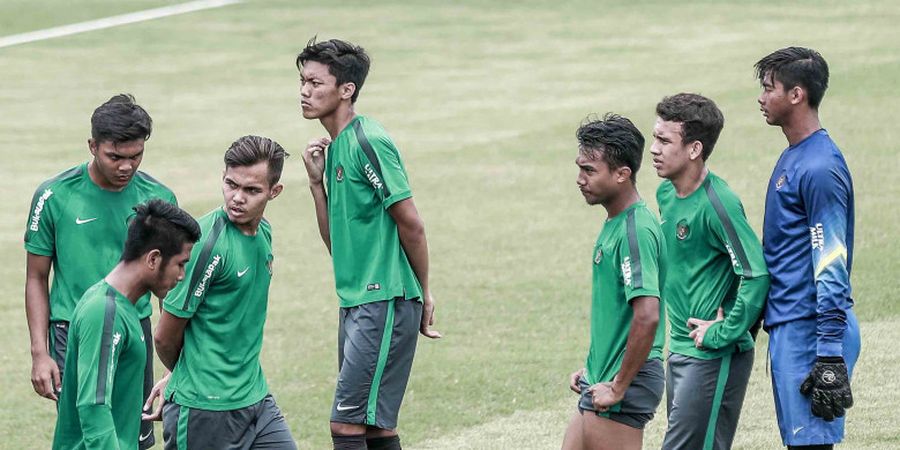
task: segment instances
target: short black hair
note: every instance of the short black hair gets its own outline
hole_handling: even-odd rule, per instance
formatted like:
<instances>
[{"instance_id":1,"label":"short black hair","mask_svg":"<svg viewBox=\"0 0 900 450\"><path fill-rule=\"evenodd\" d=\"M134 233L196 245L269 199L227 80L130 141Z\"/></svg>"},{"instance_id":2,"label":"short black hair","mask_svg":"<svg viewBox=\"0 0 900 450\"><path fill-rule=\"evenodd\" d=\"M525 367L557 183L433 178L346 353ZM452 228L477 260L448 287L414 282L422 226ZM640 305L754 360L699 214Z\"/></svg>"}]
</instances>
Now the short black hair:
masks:
<instances>
[{"instance_id":1,"label":"short black hair","mask_svg":"<svg viewBox=\"0 0 900 450\"><path fill-rule=\"evenodd\" d=\"M820 53L812 49L801 47L786 47L778 50L760 59L754 66L757 77L762 85L767 75L771 74L774 80L780 81L786 90L792 89L797 86L801 86L806 91L809 105L817 110L828 87L829 72L828 65Z\"/></svg>"},{"instance_id":2,"label":"short black hair","mask_svg":"<svg viewBox=\"0 0 900 450\"><path fill-rule=\"evenodd\" d=\"M136 103L135 98L130 94L119 94L112 97L94 110L91 119L92 131L92 137L97 143L104 142L121 143L140 139L145 141L149 139L152 131L152 119L145 109Z\"/></svg>"},{"instance_id":3,"label":"short black hair","mask_svg":"<svg viewBox=\"0 0 900 450\"><path fill-rule=\"evenodd\" d=\"M612 113L606 113L601 119L592 114L586 117L576 132L580 152L593 159L594 152L600 153L609 167L615 169L625 166L631 169L631 181L636 183L636 175L641 165L643 149L645 140L642 134L628 118Z\"/></svg>"},{"instance_id":4,"label":"short black hair","mask_svg":"<svg viewBox=\"0 0 900 450\"><path fill-rule=\"evenodd\" d=\"M264 161L268 163L268 176L269 188L278 183L283 169L284 161L289 155L280 144L268 138L254 135L246 135L234 141L224 155L224 160L226 167L234 167L251 166Z\"/></svg>"},{"instance_id":5,"label":"short black hair","mask_svg":"<svg viewBox=\"0 0 900 450\"><path fill-rule=\"evenodd\" d=\"M712 100L701 95L690 93L681 93L664 98L656 105L656 113L663 121L678 122L682 124L681 136L683 145L696 141L700 141L702 145L702 158L705 162L712 152L722 129L724 125L724 117L722 112Z\"/></svg>"},{"instance_id":6,"label":"short black hair","mask_svg":"<svg viewBox=\"0 0 900 450\"><path fill-rule=\"evenodd\" d=\"M194 218L174 204L158 199L153 199L132 208L136 213L129 225L125 245L120 261L129 262L136 260L154 249L159 249L164 265L172 257L181 252L184 244L197 242L201 235L200 227Z\"/></svg>"},{"instance_id":7,"label":"short black hair","mask_svg":"<svg viewBox=\"0 0 900 450\"><path fill-rule=\"evenodd\" d=\"M328 66L329 73L335 77L338 86L350 82L354 83L356 88L351 98L351 103L355 103L362 88L370 67L370 58L363 48L348 42L336 39L332 39L327 41L317 42L315 36L307 42L306 46L298 55L295 63L299 71L307 61L314 61Z\"/></svg>"}]
</instances>

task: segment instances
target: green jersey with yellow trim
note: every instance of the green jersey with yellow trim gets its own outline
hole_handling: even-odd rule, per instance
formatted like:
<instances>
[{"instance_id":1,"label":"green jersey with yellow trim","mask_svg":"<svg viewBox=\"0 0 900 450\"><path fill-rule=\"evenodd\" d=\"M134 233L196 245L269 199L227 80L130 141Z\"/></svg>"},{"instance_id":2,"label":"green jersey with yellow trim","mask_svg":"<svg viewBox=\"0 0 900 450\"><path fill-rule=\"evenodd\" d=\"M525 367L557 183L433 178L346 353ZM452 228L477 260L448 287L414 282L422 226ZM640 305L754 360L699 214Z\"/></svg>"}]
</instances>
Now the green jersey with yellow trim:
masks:
<instances>
[{"instance_id":1,"label":"green jersey with yellow trim","mask_svg":"<svg viewBox=\"0 0 900 450\"><path fill-rule=\"evenodd\" d=\"M760 242L747 221L740 199L720 177L710 171L702 184L692 193L683 198L678 197L671 181L666 180L658 187L657 198L670 258L679 263L672 266L664 291L670 322L670 351L700 359L715 359L736 351L747 351L755 344L748 330L760 316L769 286L769 278ZM687 319L715 320L719 306L724 309L725 319L710 326L699 350L690 335Z\"/></svg>"},{"instance_id":2,"label":"green jersey with yellow trim","mask_svg":"<svg viewBox=\"0 0 900 450\"><path fill-rule=\"evenodd\" d=\"M146 362L146 346L137 310L133 303L102 280L87 290L75 309L68 333L66 364L58 406L58 416L52 449L86 449L137 448L143 402L143 380Z\"/></svg>"},{"instance_id":3,"label":"green jersey with yellow trim","mask_svg":"<svg viewBox=\"0 0 900 450\"><path fill-rule=\"evenodd\" d=\"M26 224L24 247L27 252L52 258L53 279L49 297L50 321L70 321L77 302L88 288L107 275L120 259L127 234L128 222L135 214L132 208L138 204L156 198L177 204L175 196L169 189L145 173L138 171L122 191L107 191L96 185L90 178L86 162L62 173L40 185L34 195ZM136 302L140 319L151 316L150 292Z\"/></svg>"},{"instance_id":4,"label":"green jersey with yellow trim","mask_svg":"<svg viewBox=\"0 0 900 450\"><path fill-rule=\"evenodd\" d=\"M387 210L396 203L412 196L407 175L398 150L382 126L373 120L363 116L356 116L333 141L328 149L325 171L332 256L337 294L342 308L400 297L408 299L421 298L421 288L401 244L396 223Z\"/></svg>"},{"instance_id":5,"label":"green jersey with yellow trim","mask_svg":"<svg viewBox=\"0 0 900 450\"><path fill-rule=\"evenodd\" d=\"M593 255L593 278L591 321L591 339L589 352L585 366L585 379L590 384L611 381L621 368L633 314L630 302L635 298L645 296L660 299L660 317L653 343L647 359L661 359L665 338L665 311L660 294L666 279L667 261L666 248L657 218L647 207L642 199L606 221L596 242Z\"/></svg>"},{"instance_id":6,"label":"green jersey with yellow trim","mask_svg":"<svg viewBox=\"0 0 900 450\"><path fill-rule=\"evenodd\" d=\"M245 235L230 221L223 208L218 208L198 220L202 233L200 241L194 245L190 261L185 269L188 278L170 291L163 302L163 308L172 315L189 320L184 332L183 346L166 391L166 397L183 406L218 411L239 409L261 401L269 392L259 358L262 344L273 265L271 225L263 218L255 235Z\"/></svg>"}]
</instances>

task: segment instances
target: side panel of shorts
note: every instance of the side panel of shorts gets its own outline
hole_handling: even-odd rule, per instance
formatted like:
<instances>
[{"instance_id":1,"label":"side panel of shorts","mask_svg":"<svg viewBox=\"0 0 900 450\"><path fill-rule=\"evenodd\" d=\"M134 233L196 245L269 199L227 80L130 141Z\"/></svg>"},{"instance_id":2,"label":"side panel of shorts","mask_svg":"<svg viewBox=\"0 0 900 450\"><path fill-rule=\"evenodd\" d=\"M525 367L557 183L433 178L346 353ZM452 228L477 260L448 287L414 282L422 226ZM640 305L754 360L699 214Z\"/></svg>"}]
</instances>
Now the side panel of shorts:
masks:
<instances>
[{"instance_id":1,"label":"side panel of shorts","mask_svg":"<svg viewBox=\"0 0 900 450\"><path fill-rule=\"evenodd\" d=\"M245 408L227 411L212 411L189 408L172 402L164 404L163 417L163 436L166 450L223 449L261 449L296 450L296 445L285 420L273 397L269 394L261 401Z\"/></svg>"},{"instance_id":2,"label":"side panel of shorts","mask_svg":"<svg viewBox=\"0 0 900 450\"><path fill-rule=\"evenodd\" d=\"M60 372L60 378L62 381L65 364L69 322L59 321L49 323L49 352L51 357L56 363Z\"/></svg>"},{"instance_id":3,"label":"side panel of shorts","mask_svg":"<svg viewBox=\"0 0 900 450\"><path fill-rule=\"evenodd\" d=\"M772 381L779 428L784 445L814 445L838 443L843 439L845 417L840 417L829 423L812 415L810 399L800 393L799 388L811 370L816 358L816 319L812 318L784 323L769 330L769 349L771 360ZM843 340L843 356L851 376L860 351L860 333L857 320L853 310L848 310L847 315L847 327Z\"/></svg>"},{"instance_id":4,"label":"side panel of shorts","mask_svg":"<svg viewBox=\"0 0 900 450\"><path fill-rule=\"evenodd\" d=\"M399 411L406 388L417 342L422 306L417 300L394 299L386 301L365 304L349 308L341 308L339 335L339 374L332 411L331 421L340 423L363 424L385 429L396 428Z\"/></svg>"},{"instance_id":5,"label":"side panel of shorts","mask_svg":"<svg viewBox=\"0 0 900 450\"><path fill-rule=\"evenodd\" d=\"M618 405L618 411L602 413L597 413L592 402L592 397L588 390L590 386L582 377L579 383L581 390L578 407L582 412L589 411L598 415L634 428L642 429L653 417L662 397L664 388L664 372L662 362L657 359L650 359L645 362L626 391L622 401Z\"/></svg>"},{"instance_id":6,"label":"side panel of shorts","mask_svg":"<svg viewBox=\"0 0 900 450\"><path fill-rule=\"evenodd\" d=\"M153 338L150 318L148 317L140 321L146 347L146 353L147 357L146 361L144 377L144 388L143 392L145 401L149 396L154 385L153 356ZM151 447L155 444L154 425L154 421L141 421L139 440L139 449L144 450Z\"/></svg>"},{"instance_id":7,"label":"side panel of shorts","mask_svg":"<svg viewBox=\"0 0 900 450\"><path fill-rule=\"evenodd\" d=\"M670 352L667 363L666 383L668 427L662 448L666 450L681 449L729 449L732 445L752 368L754 353L753 349L711 360L704 360Z\"/></svg>"}]
</instances>

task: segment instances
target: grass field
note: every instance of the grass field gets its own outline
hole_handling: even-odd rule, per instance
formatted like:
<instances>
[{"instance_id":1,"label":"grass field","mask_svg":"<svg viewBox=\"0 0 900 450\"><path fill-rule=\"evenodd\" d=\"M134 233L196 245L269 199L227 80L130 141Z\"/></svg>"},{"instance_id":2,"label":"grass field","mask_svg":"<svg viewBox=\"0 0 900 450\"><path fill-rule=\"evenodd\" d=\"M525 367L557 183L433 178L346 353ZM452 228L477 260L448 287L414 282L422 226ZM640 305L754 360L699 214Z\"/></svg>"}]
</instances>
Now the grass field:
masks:
<instances>
[{"instance_id":1,"label":"grass field","mask_svg":"<svg viewBox=\"0 0 900 450\"><path fill-rule=\"evenodd\" d=\"M295 55L311 36L344 38L366 46L375 61L356 110L382 121L401 148L431 246L432 288L438 304L436 328L446 335L440 342L421 342L401 417L401 431L407 448L439 449L557 448L576 397L566 389L566 376L582 364L588 343L590 251L605 215L601 208L588 208L575 188L575 128L587 113L613 111L629 116L649 136L655 103L665 95L688 90L713 97L724 112L727 124L709 164L742 198L751 223L760 230L766 181L785 141L779 130L766 126L757 109L752 64L766 53L789 44L818 48L831 65L831 84L822 106L822 121L845 153L855 179L857 232L853 285L865 344L853 383L857 403L848 416L847 448L900 449L900 399L894 375L900 363L894 342L900 341L900 283L894 273L900 209L896 208L900 187L894 174L900 160L891 118L900 115L899 5L893 1L707 2L393 1L296 2L251 0L238 5L0 49L0 186L7 205L0 212L0 320L0 448L47 448L53 436L54 406L31 392L27 329L23 310L24 254L21 241L32 192L41 181L86 159L90 111L116 92L131 92L151 112L155 126L142 168L174 189L183 207L199 217L220 203L221 154L236 137L252 133L273 137L295 154L284 172L285 193L269 206L268 217L274 228L276 261L263 356L267 377L301 448L321 449L329 446L327 423L336 370L336 308L331 263L319 239L300 155L308 140L325 134L318 123L304 121L299 113ZM35 2L13 0L0 3L0 36L177 3L173 1L53 0ZM735 448L779 448L762 337ZM646 431L646 448L658 448L666 423L661 414ZM639 188L651 205L658 179L647 169L639 174Z\"/></svg>"}]
</instances>

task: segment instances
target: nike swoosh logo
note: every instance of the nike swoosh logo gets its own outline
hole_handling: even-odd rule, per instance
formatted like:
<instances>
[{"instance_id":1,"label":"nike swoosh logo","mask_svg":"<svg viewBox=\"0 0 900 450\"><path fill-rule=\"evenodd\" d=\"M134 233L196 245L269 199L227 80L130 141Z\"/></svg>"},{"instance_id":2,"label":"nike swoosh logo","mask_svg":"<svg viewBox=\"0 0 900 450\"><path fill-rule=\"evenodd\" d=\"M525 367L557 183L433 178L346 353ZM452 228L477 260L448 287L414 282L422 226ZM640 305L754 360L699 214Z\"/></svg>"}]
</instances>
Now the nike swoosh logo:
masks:
<instances>
[{"instance_id":1,"label":"nike swoosh logo","mask_svg":"<svg viewBox=\"0 0 900 450\"><path fill-rule=\"evenodd\" d=\"M91 218L82 220L82 219L78 218L77 217L75 221L78 226L79 225L91 222L97 220L98 218L94 217L96 218Z\"/></svg>"},{"instance_id":2,"label":"nike swoosh logo","mask_svg":"<svg viewBox=\"0 0 900 450\"><path fill-rule=\"evenodd\" d=\"M804 427L802 426L798 427L793 429L793 435L795 435L801 431Z\"/></svg>"},{"instance_id":3,"label":"nike swoosh logo","mask_svg":"<svg viewBox=\"0 0 900 450\"><path fill-rule=\"evenodd\" d=\"M662 220L660 223L661 226L663 224L666 223L666 220Z\"/></svg>"},{"instance_id":4,"label":"nike swoosh logo","mask_svg":"<svg viewBox=\"0 0 900 450\"><path fill-rule=\"evenodd\" d=\"M345 411L355 409L359 407L358 405L356 406L343 406L340 404L338 404L336 408L339 411Z\"/></svg>"},{"instance_id":5,"label":"nike swoosh logo","mask_svg":"<svg viewBox=\"0 0 900 450\"><path fill-rule=\"evenodd\" d=\"M147 433L149 434L143 435L142 433L139 437L139 441L144 441L151 437L153 433L151 431Z\"/></svg>"},{"instance_id":6,"label":"nike swoosh logo","mask_svg":"<svg viewBox=\"0 0 900 450\"><path fill-rule=\"evenodd\" d=\"M237 273L237 277L239 278L243 276L249 269L249 266L242 271L238 271Z\"/></svg>"}]
</instances>

